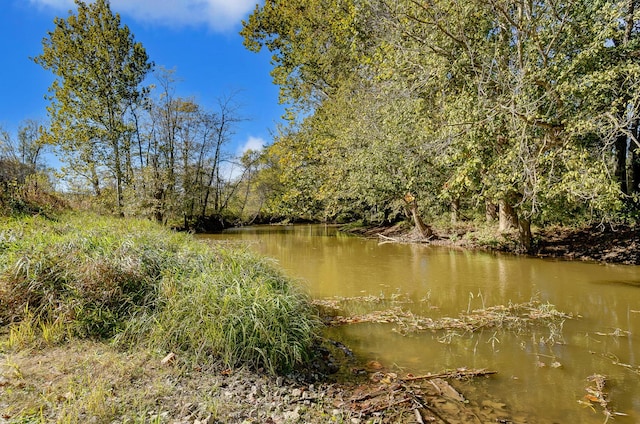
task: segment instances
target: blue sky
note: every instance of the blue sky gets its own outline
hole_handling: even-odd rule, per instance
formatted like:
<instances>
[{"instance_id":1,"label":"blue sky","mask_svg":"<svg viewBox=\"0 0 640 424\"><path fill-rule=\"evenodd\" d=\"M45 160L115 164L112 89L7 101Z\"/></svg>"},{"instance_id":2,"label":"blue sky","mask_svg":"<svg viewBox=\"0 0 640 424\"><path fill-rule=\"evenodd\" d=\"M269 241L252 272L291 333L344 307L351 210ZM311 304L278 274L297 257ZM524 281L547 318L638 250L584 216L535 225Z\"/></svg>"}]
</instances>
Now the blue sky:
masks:
<instances>
[{"instance_id":1,"label":"blue sky","mask_svg":"<svg viewBox=\"0 0 640 424\"><path fill-rule=\"evenodd\" d=\"M278 102L278 88L272 84L269 52L253 53L245 49L240 35L241 23L253 11L257 0L110 0L112 11L120 14L122 22L130 28L136 40L143 44L150 58L156 65L175 70L178 96L194 97L199 104L210 110L215 110L218 99L234 93L241 108L239 113L248 120L238 123L230 149L236 155L247 148L256 148L269 141L285 109ZM19 124L26 119L39 119L46 123L47 89L53 80L53 75L29 59L42 53L42 40L52 28L55 16L66 18L75 5L72 0L0 0L0 49L2 60L0 68L0 126L14 135Z\"/></svg>"}]
</instances>

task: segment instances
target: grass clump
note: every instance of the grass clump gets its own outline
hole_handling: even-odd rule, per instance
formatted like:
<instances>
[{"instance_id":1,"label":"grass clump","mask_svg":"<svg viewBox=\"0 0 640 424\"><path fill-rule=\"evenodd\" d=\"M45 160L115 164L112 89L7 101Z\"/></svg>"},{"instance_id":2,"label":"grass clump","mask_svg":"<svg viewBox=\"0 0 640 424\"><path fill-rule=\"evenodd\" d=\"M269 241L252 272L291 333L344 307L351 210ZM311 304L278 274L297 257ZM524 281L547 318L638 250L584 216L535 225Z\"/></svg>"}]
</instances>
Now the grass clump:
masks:
<instances>
[{"instance_id":1,"label":"grass clump","mask_svg":"<svg viewBox=\"0 0 640 424\"><path fill-rule=\"evenodd\" d=\"M263 259L257 258L244 251L231 250L198 242L191 235L175 233L147 221L125 220L84 215L67 215L57 221L36 217L0 221L0 324L10 326L9 344L17 345L33 343L34 335L48 344L71 338L109 339L127 347L145 346L164 351L183 352L195 360L222 360L229 366L246 365L265 368L273 372L284 371L305 360L316 335L318 321L306 296Z\"/></svg>"}]
</instances>

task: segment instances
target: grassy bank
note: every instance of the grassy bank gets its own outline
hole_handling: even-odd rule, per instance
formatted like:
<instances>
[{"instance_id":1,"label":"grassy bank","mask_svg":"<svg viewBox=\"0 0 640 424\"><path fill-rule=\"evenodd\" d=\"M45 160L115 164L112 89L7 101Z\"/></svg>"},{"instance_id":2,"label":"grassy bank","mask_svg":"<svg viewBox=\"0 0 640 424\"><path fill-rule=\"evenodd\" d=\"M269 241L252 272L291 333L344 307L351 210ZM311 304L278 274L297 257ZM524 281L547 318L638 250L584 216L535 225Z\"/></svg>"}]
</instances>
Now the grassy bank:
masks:
<instances>
[{"instance_id":1,"label":"grassy bank","mask_svg":"<svg viewBox=\"0 0 640 424\"><path fill-rule=\"evenodd\" d=\"M317 331L317 319L305 295L264 260L242 251L207 245L194 240L190 235L171 232L148 221L124 220L84 215L66 215L57 220L34 217L2 220L0 226L0 322L9 333L4 349L15 349L42 344L53 345L80 338L107 341L128 350L150 349L160 353L174 352L196 363L220 361L229 367L244 365L254 368L264 368L273 373L285 371L306 360Z\"/></svg>"}]
</instances>

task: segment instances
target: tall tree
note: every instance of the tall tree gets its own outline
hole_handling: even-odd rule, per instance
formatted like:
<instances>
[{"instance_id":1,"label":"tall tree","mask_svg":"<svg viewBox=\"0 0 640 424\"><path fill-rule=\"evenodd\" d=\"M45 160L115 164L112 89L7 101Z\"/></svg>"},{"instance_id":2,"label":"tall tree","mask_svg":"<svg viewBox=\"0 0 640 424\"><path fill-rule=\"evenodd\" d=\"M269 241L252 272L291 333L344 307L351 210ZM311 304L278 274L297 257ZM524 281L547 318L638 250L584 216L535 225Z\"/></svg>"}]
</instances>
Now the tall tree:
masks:
<instances>
[{"instance_id":1,"label":"tall tree","mask_svg":"<svg viewBox=\"0 0 640 424\"><path fill-rule=\"evenodd\" d=\"M385 210L393 198L408 199L411 212L448 204L457 215L461 204L479 207L500 205L501 229L518 228L523 249L531 248L531 224L548 222L575 213L602 218L612 218L621 206L620 195L625 183L640 178L637 137L640 106L640 68L637 64L636 0L434 0L427 2L415 0L266 0L245 23L243 33L247 47L256 51L265 46L273 53L273 81L281 86L282 100L299 106L292 126L280 134L270 152L284 183L282 202L326 218L352 213L363 216ZM630 162L638 168L628 170Z\"/></svg>"},{"instance_id":2,"label":"tall tree","mask_svg":"<svg viewBox=\"0 0 640 424\"><path fill-rule=\"evenodd\" d=\"M134 41L133 35L127 26L121 24L120 16L113 13L108 0L98 0L88 4L80 0L75 0L77 14L70 13L66 19L58 18L54 20L55 27L43 41L43 53L34 58L35 62L54 73L56 78L49 89L51 104L48 109L51 122L50 136L52 141L61 148L71 171L81 174L90 180L96 194L101 191L100 168L106 167L115 187L117 212L122 214L124 185L128 183L126 173L130 134L133 130L130 120L131 106L142 101L147 91L140 86L152 66L141 43Z\"/></svg>"}]
</instances>

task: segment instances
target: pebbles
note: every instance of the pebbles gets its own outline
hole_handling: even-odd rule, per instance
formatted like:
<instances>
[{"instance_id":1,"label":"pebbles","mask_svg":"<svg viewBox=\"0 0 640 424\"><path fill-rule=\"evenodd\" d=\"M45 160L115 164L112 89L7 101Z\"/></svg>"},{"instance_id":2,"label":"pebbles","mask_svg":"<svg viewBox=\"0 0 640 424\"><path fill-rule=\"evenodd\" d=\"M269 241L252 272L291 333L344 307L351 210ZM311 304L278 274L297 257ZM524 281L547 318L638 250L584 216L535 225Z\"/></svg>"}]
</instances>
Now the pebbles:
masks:
<instances>
[{"instance_id":1,"label":"pebbles","mask_svg":"<svg viewBox=\"0 0 640 424\"><path fill-rule=\"evenodd\" d=\"M259 375L246 371L238 371L230 375L217 376L217 384L220 388L213 396L213 403L218 405L217 421L207 421L215 423L228 422L247 424L252 423L268 423L323 422L321 417L344 416L344 411L337 409L332 402L326 402L327 395L332 386L328 384L305 384L281 377L271 377L264 375ZM199 415L195 418L193 412L190 416L177 417L176 423L188 422L192 423L207 413L207 404L202 404L199 408Z\"/></svg>"}]
</instances>

